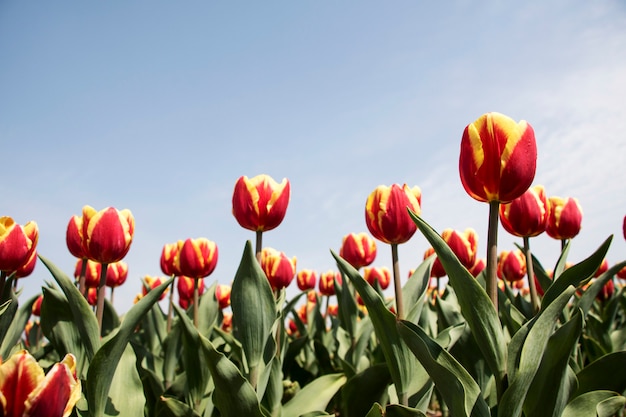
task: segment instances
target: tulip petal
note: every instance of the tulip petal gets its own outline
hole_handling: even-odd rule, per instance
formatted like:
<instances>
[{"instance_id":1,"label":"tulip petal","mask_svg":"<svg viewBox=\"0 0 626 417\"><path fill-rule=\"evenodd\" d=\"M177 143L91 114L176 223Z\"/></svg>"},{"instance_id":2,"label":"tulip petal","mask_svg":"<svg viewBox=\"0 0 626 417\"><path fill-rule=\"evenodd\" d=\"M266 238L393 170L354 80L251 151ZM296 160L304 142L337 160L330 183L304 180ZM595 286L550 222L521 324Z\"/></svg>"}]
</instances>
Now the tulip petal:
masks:
<instances>
[{"instance_id":1,"label":"tulip petal","mask_svg":"<svg viewBox=\"0 0 626 417\"><path fill-rule=\"evenodd\" d=\"M28 397L36 388L45 377L44 372L35 359L25 349L13 355L7 362L0 365L0 391L4 398L1 400L4 410L3 416L10 417L21 417L24 412L25 403Z\"/></svg>"}]
</instances>

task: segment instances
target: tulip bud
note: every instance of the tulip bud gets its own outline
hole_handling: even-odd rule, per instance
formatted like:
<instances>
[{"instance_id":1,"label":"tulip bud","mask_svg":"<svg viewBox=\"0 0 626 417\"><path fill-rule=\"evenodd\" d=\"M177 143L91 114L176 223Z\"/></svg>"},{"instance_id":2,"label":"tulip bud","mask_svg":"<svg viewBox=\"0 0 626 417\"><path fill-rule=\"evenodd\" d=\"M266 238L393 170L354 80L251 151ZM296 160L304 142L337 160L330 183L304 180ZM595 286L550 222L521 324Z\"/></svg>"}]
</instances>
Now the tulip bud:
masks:
<instances>
[{"instance_id":1,"label":"tulip bud","mask_svg":"<svg viewBox=\"0 0 626 417\"><path fill-rule=\"evenodd\" d=\"M459 232L450 228L444 230L441 235L443 239L454 253L462 264L468 269L472 268L476 261L476 257L478 242L478 238L476 233L473 229L469 228L463 232ZM431 271L431 277L444 277L446 273L439 259L435 258ZM424 260L434 253L434 249L431 247L424 253Z\"/></svg>"},{"instance_id":2,"label":"tulip bud","mask_svg":"<svg viewBox=\"0 0 626 417\"><path fill-rule=\"evenodd\" d=\"M202 278L211 274L214 270L217 264L218 256L218 249L216 243L204 238L196 238L178 242L178 254L176 257L176 265L178 270L185 276L193 278Z\"/></svg>"},{"instance_id":3,"label":"tulip bud","mask_svg":"<svg viewBox=\"0 0 626 417\"><path fill-rule=\"evenodd\" d=\"M113 288L117 287L121 285L126 281L128 274L128 266L126 262L122 261L119 261L114 263L108 264L107 268L106 279L106 286Z\"/></svg>"},{"instance_id":4,"label":"tulip bud","mask_svg":"<svg viewBox=\"0 0 626 417\"><path fill-rule=\"evenodd\" d=\"M87 290L87 298L88 304L92 306L96 306L97 305L98 291L97 287L89 287Z\"/></svg>"},{"instance_id":5,"label":"tulip bud","mask_svg":"<svg viewBox=\"0 0 626 417\"><path fill-rule=\"evenodd\" d=\"M12 218L6 216L0 218L0 271L10 273L18 269L28 262L37 245L38 239L38 227L36 223L31 221L23 225L16 224Z\"/></svg>"},{"instance_id":6,"label":"tulip bud","mask_svg":"<svg viewBox=\"0 0 626 417\"><path fill-rule=\"evenodd\" d=\"M385 267L366 267L363 271L363 277L372 287L377 280L380 287L383 291L389 286L391 279L391 273L389 269Z\"/></svg>"},{"instance_id":7,"label":"tulip bud","mask_svg":"<svg viewBox=\"0 0 626 417\"><path fill-rule=\"evenodd\" d=\"M521 237L531 237L538 236L546 230L549 214L549 208L543 186L537 185L530 188L521 196L508 203L500 205L499 213L501 222L505 230L513 235Z\"/></svg>"},{"instance_id":8,"label":"tulip bud","mask_svg":"<svg viewBox=\"0 0 626 417\"><path fill-rule=\"evenodd\" d=\"M87 264L85 271L85 286L89 288L94 288L98 287L100 281L101 269L101 264L97 262L87 259L78 259L75 266L74 277L78 280L84 263L86 262Z\"/></svg>"},{"instance_id":9,"label":"tulip bud","mask_svg":"<svg viewBox=\"0 0 626 417\"><path fill-rule=\"evenodd\" d=\"M196 279L185 276L179 276L177 279L177 289L179 297L180 298L190 301L193 299L193 295L195 280ZM205 285L203 279L198 279L198 291L199 295L204 294Z\"/></svg>"},{"instance_id":10,"label":"tulip bud","mask_svg":"<svg viewBox=\"0 0 626 417\"><path fill-rule=\"evenodd\" d=\"M165 275L170 276L177 275L175 276L183 275L178 269L176 261L176 257L178 254L178 243L170 243L164 245L162 251L160 261L160 266L162 271Z\"/></svg>"},{"instance_id":11,"label":"tulip bud","mask_svg":"<svg viewBox=\"0 0 626 417\"><path fill-rule=\"evenodd\" d=\"M298 288L302 291L307 291L315 288L317 280L317 275L315 271L310 269L303 269L296 274Z\"/></svg>"},{"instance_id":12,"label":"tulip bud","mask_svg":"<svg viewBox=\"0 0 626 417\"><path fill-rule=\"evenodd\" d=\"M608 259L604 258L601 264L596 271L593 276L597 278L598 277L599 277L605 272L609 269L609 265L607 260Z\"/></svg>"},{"instance_id":13,"label":"tulip bud","mask_svg":"<svg viewBox=\"0 0 626 417\"><path fill-rule=\"evenodd\" d=\"M523 279L526 274L526 262L524 254L519 250L515 250L511 251L501 251L498 262L497 274L499 278L510 282L514 282Z\"/></svg>"},{"instance_id":14,"label":"tulip bud","mask_svg":"<svg viewBox=\"0 0 626 417\"><path fill-rule=\"evenodd\" d=\"M41 307L43 299L43 295L42 294L38 296L38 297L33 304L31 308L31 313L34 315L39 317L41 314Z\"/></svg>"},{"instance_id":15,"label":"tulip bud","mask_svg":"<svg viewBox=\"0 0 626 417\"><path fill-rule=\"evenodd\" d=\"M376 256L377 250L375 241L365 233L351 233L343 237L342 244L339 255L356 269L370 265L374 260Z\"/></svg>"},{"instance_id":16,"label":"tulip bud","mask_svg":"<svg viewBox=\"0 0 626 417\"><path fill-rule=\"evenodd\" d=\"M475 277L476 277L484 270L486 265L485 260L484 258L477 258L474 264L469 270L470 273Z\"/></svg>"},{"instance_id":17,"label":"tulip bud","mask_svg":"<svg viewBox=\"0 0 626 417\"><path fill-rule=\"evenodd\" d=\"M71 217L67 227L66 234L66 243L69 250L71 254L75 257L80 259L87 257L83 248L83 244L82 229L83 220L82 216L75 215Z\"/></svg>"},{"instance_id":18,"label":"tulip bud","mask_svg":"<svg viewBox=\"0 0 626 417\"><path fill-rule=\"evenodd\" d=\"M165 282L165 279L161 277L154 277L146 275L143 279L142 292L142 297L148 293L152 289L156 288ZM158 300L164 299L170 288L167 288L161 295Z\"/></svg>"},{"instance_id":19,"label":"tulip bud","mask_svg":"<svg viewBox=\"0 0 626 417\"><path fill-rule=\"evenodd\" d=\"M535 175L537 155L536 143L533 128L525 121L517 122L505 115L498 113L486 113L465 128L462 136L459 166L461 181L464 188L471 197L479 201L485 202L498 201L504 203L509 202L522 195L531 185Z\"/></svg>"},{"instance_id":20,"label":"tulip bud","mask_svg":"<svg viewBox=\"0 0 626 417\"><path fill-rule=\"evenodd\" d=\"M564 199L559 197L551 197L548 199L549 209L549 217L546 232L552 238L561 240L574 238L580 232L582 220L582 210L577 199L573 198Z\"/></svg>"},{"instance_id":21,"label":"tulip bud","mask_svg":"<svg viewBox=\"0 0 626 417\"><path fill-rule=\"evenodd\" d=\"M336 280L339 285L343 284L342 283L342 278L340 273L330 270L320 275L319 286L319 290L322 295L331 296L335 294L335 288L334 284Z\"/></svg>"},{"instance_id":22,"label":"tulip bud","mask_svg":"<svg viewBox=\"0 0 626 417\"><path fill-rule=\"evenodd\" d=\"M290 198L290 183L286 178L279 184L272 178L268 175L262 174L249 179L245 176L240 177L235 184L232 201L232 211L234 216L237 221L243 228L254 231L268 231L274 229L283 221Z\"/></svg>"},{"instance_id":23,"label":"tulip bud","mask_svg":"<svg viewBox=\"0 0 626 417\"><path fill-rule=\"evenodd\" d=\"M83 211L82 229L83 247L85 255L90 259L94 261L107 264L122 260L128 252L133 239L135 223L131 212L126 209L119 211L115 208L111 207L98 211L89 206L84 206Z\"/></svg>"},{"instance_id":24,"label":"tulip bud","mask_svg":"<svg viewBox=\"0 0 626 417\"><path fill-rule=\"evenodd\" d=\"M282 252L280 252L272 248L263 248L261 255L261 267L265 273L273 290L279 290L288 286L293 279L296 273L296 256L290 259Z\"/></svg>"},{"instance_id":25,"label":"tulip bud","mask_svg":"<svg viewBox=\"0 0 626 417\"><path fill-rule=\"evenodd\" d=\"M220 309L224 309L231 305L231 286L223 284L218 284L216 288L216 293L215 295L219 305Z\"/></svg>"},{"instance_id":26,"label":"tulip bud","mask_svg":"<svg viewBox=\"0 0 626 417\"><path fill-rule=\"evenodd\" d=\"M421 213L421 192L419 187L409 188L405 183L402 187L396 183L391 186L380 185L370 194L366 202L365 213L367 227L371 234L377 239L389 244L399 244L408 241L413 235L417 228L407 211L407 207L417 214Z\"/></svg>"}]
</instances>

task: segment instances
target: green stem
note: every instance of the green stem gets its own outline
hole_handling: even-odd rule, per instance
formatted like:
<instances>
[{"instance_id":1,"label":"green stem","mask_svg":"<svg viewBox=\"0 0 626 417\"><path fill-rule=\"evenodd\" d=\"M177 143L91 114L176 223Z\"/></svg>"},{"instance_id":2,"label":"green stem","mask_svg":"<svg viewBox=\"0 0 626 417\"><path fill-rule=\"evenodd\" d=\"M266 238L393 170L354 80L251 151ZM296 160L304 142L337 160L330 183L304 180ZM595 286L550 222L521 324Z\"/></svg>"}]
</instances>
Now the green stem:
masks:
<instances>
[{"instance_id":1,"label":"green stem","mask_svg":"<svg viewBox=\"0 0 626 417\"><path fill-rule=\"evenodd\" d=\"M105 297L105 288L108 263L101 263L101 268L100 281L98 287L96 311L96 315L98 323L100 334L102 334L102 329L103 313Z\"/></svg>"},{"instance_id":2,"label":"green stem","mask_svg":"<svg viewBox=\"0 0 626 417\"><path fill-rule=\"evenodd\" d=\"M537 291L535 283L534 274L534 268L533 266L531 250L530 251L529 237L523 237L524 245L524 251L526 262L528 283L529 285L531 300L534 312L537 313L540 308Z\"/></svg>"},{"instance_id":3,"label":"green stem","mask_svg":"<svg viewBox=\"0 0 626 417\"><path fill-rule=\"evenodd\" d=\"M88 289L86 287L85 282L85 278L88 260L86 258L82 258L81 270L79 278L79 291L86 299L88 294L87 293Z\"/></svg>"},{"instance_id":4,"label":"green stem","mask_svg":"<svg viewBox=\"0 0 626 417\"><path fill-rule=\"evenodd\" d=\"M395 293L396 309L397 319L400 320L404 319L404 312L402 296L402 291L400 275L399 269L398 252L398 244L393 243L391 244L392 256L393 275L394 281L394 289Z\"/></svg>"},{"instance_id":5,"label":"green stem","mask_svg":"<svg viewBox=\"0 0 626 417\"><path fill-rule=\"evenodd\" d=\"M167 325L166 329L168 334L171 330L172 325L173 305L173 300L174 284L175 280L174 279L170 285L170 290L168 308L167 321ZM172 274L172 279L174 276L174 274Z\"/></svg>"},{"instance_id":6,"label":"green stem","mask_svg":"<svg viewBox=\"0 0 626 417\"><path fill-rule=\"evenodd\" d=\"M198 325L198 311L199 295L199 291L198 278L195 278L194 281L193 303L193 319L194 325L197 329Z\"/></svg>"},{"instance_id":7,"label":"green stem","mask_svg":"<svg viewBox=\"0 0 626 417\"><path fill-rule=\"evenodd\" d=\"M486 291L493 304L496 311L498 311L498 299L497 276L497 242L499 214L498 215L500 201L489 201L489 208L488 237L487 246L486 269Z\"/></svg>"},{"instance_id":8,"label":"green stem","mask_svg":"<svg viewBox=\"0 0 626 417\"><path fill-rule=\"evenodd\" d=\"M263 231L261 230L257 230L256 233L256 239L255 254L258 262L261 263L262 243L262 237Z\"/></svg>"}]
</instances>

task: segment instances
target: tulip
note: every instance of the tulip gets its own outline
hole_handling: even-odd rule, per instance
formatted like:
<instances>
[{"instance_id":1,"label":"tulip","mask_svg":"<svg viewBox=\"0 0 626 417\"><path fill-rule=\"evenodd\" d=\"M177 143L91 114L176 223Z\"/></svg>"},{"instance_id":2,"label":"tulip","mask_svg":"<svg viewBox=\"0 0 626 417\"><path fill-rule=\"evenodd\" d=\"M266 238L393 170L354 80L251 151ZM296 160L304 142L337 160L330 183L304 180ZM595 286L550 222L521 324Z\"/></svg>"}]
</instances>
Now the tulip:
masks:
<instances>
[{"instance_id":1,"label":"tulip","mask_svg":"<svg viewBox=\"0 0 626 417\"><path fill-rule=\"evenodd\" d=\"M604 258L601 264L595 272L593 276L597 278L598 277L599 277L605 272L609 269L609 265L607 260L608 259Z\"/></svg>"},{"instance_id":2,"label":"tulip","mask_svg":"<svg viewBox=\"0 0 626 417\"><path fill-rule=\"evenodd\" d=\"M498 277L509 282L514 282L523 279L526 274L526 262L524 254L518 249L511 251L502 251L499 258L497 271Z\"/></svg>"},{"instance_id":3,"label":"tulip","mask_svg":"<svg viewBox=\"0 0 626 417\"><path fill-rule=\"evenodd\" d=\"M342 243L339 254L343 258L356 269L370 265L375 259L377 250L375 241L365 233L351 233L343 237Z\"/></svg>"},{"instance_id":4,"label":"tulip","mask_svg":"<svg viewBox=\"0 0 626 417\"><path fill-rule=\"evenodd\" d=\"M37 260L37 252L35 249L31 254L27 262L17 269L14 274L15 278L23 278L31 275L34 270Z\"/></svg>"},{"instance_id":5,"label":"tulip","mask_svg":"<svg viewBox=\"0 0 626 417\"><path fill-rule=\"evenodd\" d=\"M232 212L236 220L244 228L256 232L256 256L260 263L262 244L262 233L276 228L284 219L290 198L290 183L285 177L279 185L270 175L262 174L249 179L245 176L240 177L236 182L234 189L232 201Z\"/></svg>"},{"instance_id":6,"label":"tulip","mask_svg":"<svg viewBox=\"0 0 626 417\"><path fill-rule=\"evenodd\" d=\"M176 261L176 257L178 253L178 243L170 243L164 245L162 251L160 261L160 266L163 273L168 276L176 276L183 275L179 269Z\"/></svg>"},{"instance_id":7,"label":"tulip","mask_svg":"<svg viewBox=\"0 0 626 417\"><path fill-rule=\"evenodd\" d=\"M403 318L402 291L400 280L397 245L408 241L415 232L417 227L408 213L407 208L419 216L421 212L421 191L419 187L409 188L405 183L402 187L396 183L389 187L382 185L378 186L367 198L365 211L366 224L370 232L375 238L391 245L395 296L398 316L399 320Z\"/></svg>"},{"instance_id":8,"label":"tulip","mask_svg":"<svg viewBox=\"0 0 626 417\"><path fill-rule=\"evenodd\" d=\"M8 361L0 364L0 416L31 416L66 417L70 415L76 403L81 397L81 382L76 376L76 358L71 354L67 354L61 362L55 364L46 375L38 363L26 350L21 350L10 357Z\"/></svg>"},{"instance_id":9,"label":"tulip","mask_svg":"<svg viewBox=\"0 0 626 417\"><path fill-rule=\"evenodd\" d=\"M535 175L537 155L536 143L533 128L525 121L517 122L505 115L498 113L488 113L483 115L464 129L461 142L459 162L459 171L462 184L467 193L476 200L489 203L489 213L486 268L486 289L496 311L498 307L496 269L497 271L497 245L498 213L500 203L507 203L521 196L531 185Z\"/></svg>"},{"instance_id":10,"label":"tulip","mask_svg":"<svg viewBox=\"0 0 626 417\"><path fill-rule=\"evenodd\" d=\"M319 286L319 290L322 295L329 296L335 295L335 280L340 286L342 283L342 278L340 273L330 270L320 275Z\"/></svg>"},{"instance_id":11,"label":"tulip","mask_svg":"<svg viewBox=\"0 0 626 417\"><path fill-rule=\"evenodd\" d=\"M580 232L582 220L582 208L576 198L564 198L553 196L548 199L548 203L550 208L550 212L546 230L546 232L551 238L562 240L562 246L564 246L567 240L573 238Z\"/></svg>"},{"instance_id":12,"label":"tulip","mask_svg":"<svg viewBox=\"0 0 626 417\"><path fill-rule=\"evenodd\" d=\"M97 307L98 297L98 289L95 287L88 287L87 290L87 294L86 296L88 304L92 306Z\"/></svg>"},{"instance_id":13,"label":"tulip","mask_svg":"<svg viewBox=\"0 0 626 417\"><path fill-rule=\"evenodd\" d=\"M77 258L86 258L87 256L84 249L83 242L83 236L82 232L83 220L82 216L73 215L70 219L67 227L66 234L66 242L68 249L73 256Z\"/></svg>"},{"instance_id":14,"label":"tulip","mask_svg":"<svg viewBox=\"0 0 626 417\"><path fill-rule=\"evenodd\" d=\"M193 278L202 278L210 275L214 270L217 264L218 258L218 248L216 243L205 238L198 238L196 239L188 239L178 242L178 252L176 265L179 271L185 276Z\"/></svg>"},{"instance_id":15,"label":"tulip","mask_svg":"<svg viewBox=\"0 0 626 417\"><path fill-rule=\"evenodd\" d=\"M199 296L203 294L205 289L205 284L204 279L201 278L196 280L196 279L184 276L179 276L177 280L177 291L180 299L183 299L188 302L186 304L187 306L193 303L194 293L194 289L197 281L198 293Z\"/></svg>"},{"instance_id":16,"label":"tulip","mask_svg":"<svg viewBox=\"0 0 626 417\"><path fill-rule=\"evenodd\" d=\"M227 332L231 332L232 330L232 312L224 312L223 315L222 323L221 327L223 331Z\"/></svg>"},{"instance_id":17,"label":"tulip","mask_svg":"<svg viewBox=\"0 0 626 417\"><path fill-rule=\"evenodd\" d=\"M128 274L128 266L126 262L122 261L119 261L114 263L109 264L107 269L106 276L106 286L113 288L117 287L121 285L126 281Z\"/></svg>"},{"instance_id":18,"label":"tulip","mask_svg":"<svg viewBox=\"0 0 626 417\"><path fill-rule=\"evenodd\" d=\"M297 272L296 279L298 288L302 291L307 291L315 288L317 281L317 274L314 270L310 269L304 269Z\"/></svg>"},{"instance_id":19,"label":"tulip","mask_svg":"<svg viewBox=\"0 0 626 417\"><path fill-rule=\"evenodd\" d=\"M145 275L143 278L142 293L139 299L145 295L151 290L159 286L164 283L166 279L162 277L156 277ZM165 297L169 289L166 289L159 298L160 301Z\"/></svg>"},{"instance_id":20,"label":"tulip","mask_svg":"<svg viewBox=\"0 0 626 417\"><path fill-rule=\"evenodd\" d=\"M475 277L476 277L485 269L486 263L484 258L477 258L474 264L469 270L470 273Z\"/></svg>"},{"instance_id":21,"label":"tulip","mask_svg":"<svg viewBox=\"0 0 626 417\"><path fill-rule=\"evenodd\" d=\"M91 260L84 258L86 259L78 259L75 266L74 277L79 280L81 273L84 279L84 283L86 288L97 288L100 282L101 270L102 267L100 263Z\"/></svg>"},{"instance_id":22,"label":"tulip","mask_svg":"<svg viewBox=\"0 0 626 417\"><path fill-rule=\"evenodd\" d=\"M625 266L618 271L616 275L617 277L623 280L626 280L626 266Z\"/></svg>"},{"instance_id":23,"label":"tulip","mask_svg":"<svg viewBox=\"0 0 626 417\"><path fill-rule=\"evenodd\" d=\"M31 313L34 315L39 317L41 314L41 307L43 299L43 295L39 295L38 297L33 304L31 308Z\"/></svg>"},{"instance_id":24,"label":"tulip","mask_svg":"<svg viewBox=\"0 0 626 417\"><path fill-rule=\"evenodd\" d=\"M291 282L295 276L296 272L296 256L290 259L282 252L280 252L272 248L263 248L261 256L261 267L265 273L273 290L277 291L287 287Z\"/></svg>"},{"instance_id":25,"label":"tulip","mask_svg":"<svg viewBox=\"0 0 626 417\"><path fill-rule=\"evenodd\" d=\"M391 281L391 273L389 269L385 267L365 267L363 271L363 277L371 286L375 287L375 282L377 282L381 289L384 290L388 287Z\"/></svg>"},{"instance_id":26,"label":"tulip","mask_svg":"<svg viewBox=\"0 0 626 417\"><path fill-rule=\"evenodd\" d=\"M16 270L28 262L37 245L39 232L37 224L33 221L31 221L22 226L18 224L10 217L5 216L0 218L0 270L4 273L10 273Z\"/></svg>"},{"instance_id":27,"label":"tulip","mask_svg":"<svg viewBox=\"0 0 626 417\"><path fill-rule=\"evenodd\" d=\"M135 222L131 212L127 209L119 211L112 207L97 211L93 208L86 205L83 209L82 229L83 245L84 252L87 258L105 264L116 262L122 260L128 252L133 239Z\"/></svg>"},{"instance_id":28,"label":"tulip","mask_svg":"<svg viewBox=\"0 0 626 417\"><path fill-rule=\"evenodd\" d=\"M613 279L610 279L602 288L599 292L596 297L600 302L604 302L608 300L614 294L615 290L615 285L613 281Z\"/></svg>"},{"instance_id":29,"label":"tulip","mask_svg":"<svg viewBox=\"0 0 626 417\"><path fill-rule=\"evenodd\" d=\"M220 309L224 309L231 305L231 285L219 284L216 287L216 291L215 295L219 305Z\"/></svg>"}]
</instances>

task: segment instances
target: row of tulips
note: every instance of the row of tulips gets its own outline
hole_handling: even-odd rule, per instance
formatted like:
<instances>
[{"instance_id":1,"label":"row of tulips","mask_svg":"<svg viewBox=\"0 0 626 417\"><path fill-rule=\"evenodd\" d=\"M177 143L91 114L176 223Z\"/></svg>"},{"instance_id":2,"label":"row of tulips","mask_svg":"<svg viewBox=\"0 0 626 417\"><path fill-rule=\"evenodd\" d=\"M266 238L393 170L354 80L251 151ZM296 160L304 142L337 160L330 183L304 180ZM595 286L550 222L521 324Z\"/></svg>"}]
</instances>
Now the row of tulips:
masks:
<instances>
[{"instance_id":1,"label":"row of tulips","mask_svg":"<svg viewBox=\"0 0 626 417\"><path fill-rule=\"evenodd\" d=\"M457 416L525 416L615 415L626 405L626 376L605 377L605 369L626 364L626 297L622 286L617 292L612 277L625 273L626 261L609 267L605 258L610 238L591 257L576 265L566 263L570 242L579 232L583 213L575 199L547 198L543 186L533 186L537 155L533 128L526 122L518 122L498 113L488 113L467 126L462 135L459 168L462 185L472 198L490 204L486 259L478 255L476 230L434 232L421 218L421 190L398 184L377 187L365 201L365 223L372 237L391 247L392 268L370 266L377 256L377 242L364 232L345 235L338 255L333 252L339 271L296 270L296 258L262 244L263 233L281 225L291 196L289 180L278 183L266 175L238 178L233 193L233 215L241 226L255 233L255 248L248 242L232 285L214 284L207 288L204 279L214 271L218 260L218 245L206 238L191 238L164 245L159 263L166 278L145 277L136 303L121 320L105 296L105 286L114 288L125 281L129 270L123 259L132 244L135 220L129 210L83 208L82 216L72 216L67 228L67 247L78 260L73 281L42 256L57 285L43 287L43 296L18 306L15 283L28 263L36 261L38 230L34 221L20 227L7 217L0 220L0 358L0 403L4 416L36 415L44 406L52 415L259 416L341 415L366 416L420 416L441 413ZM419 228L432 246L404 284L399 274L398 245L407 242ZM551 273L530 251L530 238L545 232L562 242L562 255ZM510 233L524 240L519 250L497 252L498 221ZM285 290L295 278L301 293L287 301ZM170 292L169 311L163 312L157 302ZM537 390L531 384L550 380L549 389ZM393 299L387 299L383 291L393 282ZM171 299L175 285L179 295L178 307ZM39 322L27 324L32 313L39 314ZM438 279L447 276L449 284L441 288Z\"/></svg>"}]
</instances>

